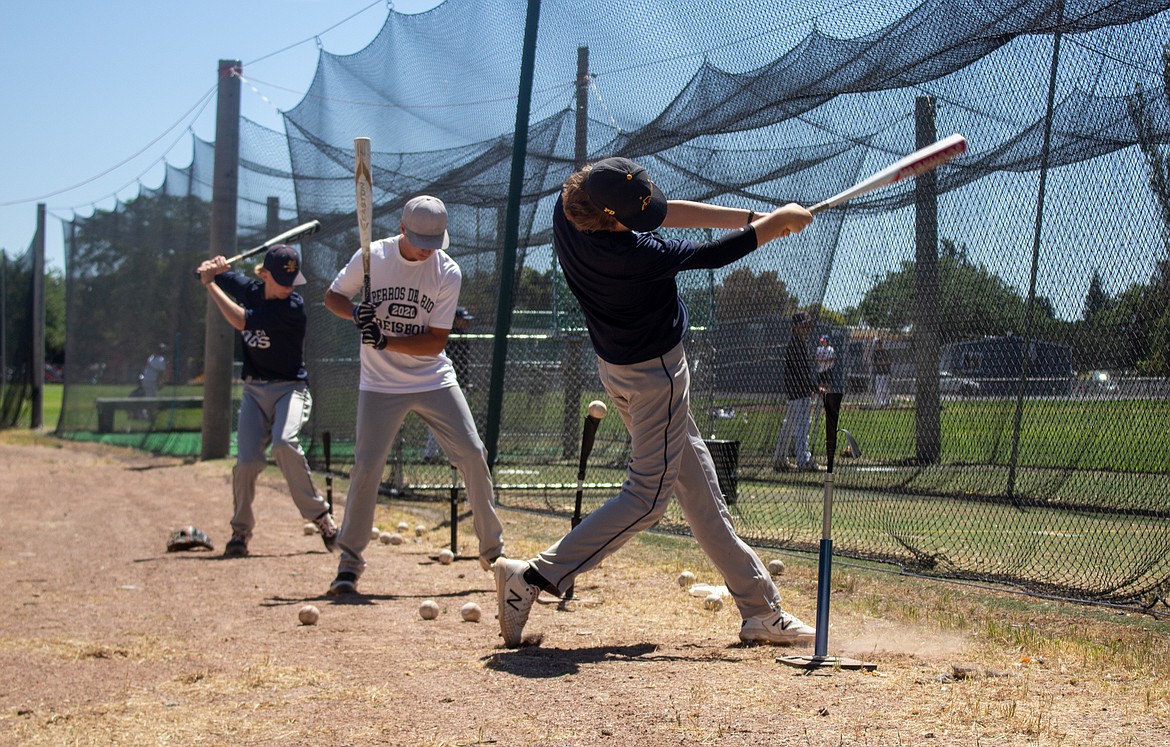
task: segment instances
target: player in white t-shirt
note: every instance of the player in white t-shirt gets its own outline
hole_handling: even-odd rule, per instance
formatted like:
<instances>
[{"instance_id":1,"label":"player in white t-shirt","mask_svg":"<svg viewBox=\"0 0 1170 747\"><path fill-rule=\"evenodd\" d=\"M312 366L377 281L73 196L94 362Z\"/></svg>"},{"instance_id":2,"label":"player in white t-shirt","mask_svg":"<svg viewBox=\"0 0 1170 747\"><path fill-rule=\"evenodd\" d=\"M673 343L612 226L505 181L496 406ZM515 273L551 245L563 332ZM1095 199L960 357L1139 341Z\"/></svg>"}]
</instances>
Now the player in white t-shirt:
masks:
<instances>
[{"instance_id":1,"label":"player in white t-shirt","mask_svg":"<svg viewBox=\"0 0 1170 747\"><path fill-rule=\"evenodd\" d=\"M362 260L360 249L337 275L325 296L325 305L334 315L353 320L361 331L360 376L354 456L344 518L336 544L341 551L338 574L329 591L330 595L353 593L366 564L361 554L370 541L378 488L389 453L408 411L416 413L430 428L445 453L462 475L472 510L481 566L487 571L495 559L504 554L502 527L493 505L494 489L484 447L450 359L443 352L454 321L461 284L461 269L444 250L448 247L447 210L440 199L421 195L406 202L398 235L373 242L370 248L370 299L355 306L351 299L361 296L363 284Z\"/></svg>"}]
</instances>

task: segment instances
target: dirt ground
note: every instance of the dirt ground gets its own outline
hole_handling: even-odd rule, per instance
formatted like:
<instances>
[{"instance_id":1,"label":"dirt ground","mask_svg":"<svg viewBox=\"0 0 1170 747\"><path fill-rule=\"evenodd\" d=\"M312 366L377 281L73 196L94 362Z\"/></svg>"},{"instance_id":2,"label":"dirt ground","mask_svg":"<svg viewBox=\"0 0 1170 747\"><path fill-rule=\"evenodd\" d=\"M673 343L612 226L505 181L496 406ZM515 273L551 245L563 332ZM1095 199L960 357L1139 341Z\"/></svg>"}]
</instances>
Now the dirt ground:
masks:
<instances>
[{"instance_id":1,"label":"dirt ground","mask_svg":"<svg viewBox=\"0 0 1170 747\"><path fill-rule=\"evenodd\" d=\"M220 560L230 510L230 461L191 463L124 450L8 434L0 437L0 579L8 595L0 633L0 745L589 745L1170 745L1169 624L1143 615L1035 600L985 589L930 582L840 565L834 569L829 654L874 663L875 670L801 670L778 663L777 656L812 652L739 645L735 607L710 612L676 584L683 568L709 583L720 583L690 540L645 534L578 581L576 603L536 605L527 629L540 643L511 651L500 647L492 579L471 560L441 566L430 557L450 542L443 504L384 503L377 516L383 530L410 523L406 544L371 544L359 598L340 602L323 596L337 562L303 526L273 469L261 477L257 529L248 559ZM815 619L816 559L762 552L764 560L783 556L788 570L777 579L789 609L811 623ZM566 530L568 522L505 509L502 514L512 556L532 555ZM206 530L218 551L166 553L168 533L188 523ZM458 609L471 600L484 609L480 623L463 622ZM321 609L317 625L300 625L297 612L308 603ZM418 605L429 598L441 607L437 620L421 620ZM470 552L470 521L460 524L461 551Z\"/></svg>"}]
</instances>

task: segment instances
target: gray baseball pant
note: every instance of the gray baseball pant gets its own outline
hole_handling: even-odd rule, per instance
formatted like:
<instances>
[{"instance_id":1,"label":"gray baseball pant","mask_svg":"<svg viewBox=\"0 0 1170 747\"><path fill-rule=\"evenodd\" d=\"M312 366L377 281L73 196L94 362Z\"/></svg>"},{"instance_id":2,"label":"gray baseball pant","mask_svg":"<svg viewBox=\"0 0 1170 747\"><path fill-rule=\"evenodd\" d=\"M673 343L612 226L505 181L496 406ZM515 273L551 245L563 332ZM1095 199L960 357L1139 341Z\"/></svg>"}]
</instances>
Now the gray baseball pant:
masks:
<instances>
[{"instance_id":1,"label":"gray baseball pant","mask_svg":"<svg viewBox=\"0 0 1170 747\"><path fill-rule=\"evenodd\" d=\"M663 356L634 365L614 365L598 359L600 379L631 436L631 454L626 481L618 494L585 518L565 536L530 562L535 570L557 589L566 588L579 574L591 569L640 531L654 525L666 511L671 494L675 496L696 541L721 574L743 618L761 615L781 607L781 596L756 553L737 537L720 489L714 463L689 409L689 371L681 343Z\"/></svg>"},{"instance_id":2,"label":"gray baseball pant","mask_svg":"<svg viewBox=\"0 0 1170 747\"><path fill-rule=\"evenodd\" d=\"M388 456L407 413L414 412L428 425L450 461L462 475L473 516L473 527L479 542L479 557L491 561L504 552L503 529L494 508L494 488L484 448L465 398L458 385L425 392L398 394L358 391L354 461L338 543L340 551L339 572L348 571L360 576L366 565L362 553L370 541L379 486Z\"/></svg>"},{"instance_id":3,"label":"gray baseball pant","mask_svg":"<svg viewBox=\"0 0 1170 747\"><path fill-rule=\"evenodd\" d=\"M312 402L308 384L300 381L272 381L260 383L245 383L238 416L237 439L237 459L233 472L233 494L234 510L231 522L232 532L249 539L255 526L253 507L257 478L267 465L265 453L270 443L272 456L282 473L298 511L305 520L313 520L328 510L328 505L313 484L310 469L299 442L299 433L310 417Z\"/></svg>"}]
</instances>

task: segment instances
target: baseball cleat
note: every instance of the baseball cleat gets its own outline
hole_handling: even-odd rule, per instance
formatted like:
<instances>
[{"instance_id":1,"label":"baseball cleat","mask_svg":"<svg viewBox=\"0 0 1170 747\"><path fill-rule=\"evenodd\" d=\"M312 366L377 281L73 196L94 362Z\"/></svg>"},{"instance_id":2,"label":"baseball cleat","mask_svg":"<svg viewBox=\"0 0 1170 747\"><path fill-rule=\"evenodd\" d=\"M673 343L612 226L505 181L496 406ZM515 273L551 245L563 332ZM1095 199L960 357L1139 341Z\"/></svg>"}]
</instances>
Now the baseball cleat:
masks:
<instances>
[{"instance_id":1,"label":"baseball cleat","mask_svg":"<svg viewBox=\"0 0 1170 747\"><path fill-rule=\"evenodd\" d=\"M236 558L245 557L249 555L247 544L247 539L244 535L234 532L228 542L226 543L223 555L224 558Z\"/></svg>"},{"instance_id":2,"label":"baseball cleat","mask_svg":"<svg viewBox=\"0 0 1170 747\"><path fill-rule=\"evenodd\" d=\"M337 539L338 528L332 516L327 511L318 516L313 522L321 536L325 547L329 552L333 552L335 548Z\"/></svg>"},{"instance_id":3,"label":"baseball cleat","mask_svg":"<svg viewBox=\"0 0 1170 747\"><path fill-rule=\"evenodd\" d=\"M354 572L344 571L340 571L326 592L327 596L336 597L356 593L356 586L357 576Z\"/></svg>"},{"instance_id":4,"label":"baseball cleat","mask_svg":"<svg viewBox=\"0 0 1170 747\"><path fill-rule=\"evenodd\" d=\"M740 640L746 643L769 643L783 645L805 644L813 642L816 633L815 629L794 616L781 610L777 610L765 614L743 620L739 634Z\"/></svg>"},{"instance_id":5,"label":"baseball cleat","mask_svg":"<svg viewBox=\"0 0 1170 747\"><path fill-rule=\"evenodd\" d=\"M528 584L524 578L524 573L530 567L526 561L501 558L493 565L496 584L499 623L505 646L512 648L519 647L521 643L523 630L532 606L540 591L538 587Z\"/></svg>"}]
</instances>

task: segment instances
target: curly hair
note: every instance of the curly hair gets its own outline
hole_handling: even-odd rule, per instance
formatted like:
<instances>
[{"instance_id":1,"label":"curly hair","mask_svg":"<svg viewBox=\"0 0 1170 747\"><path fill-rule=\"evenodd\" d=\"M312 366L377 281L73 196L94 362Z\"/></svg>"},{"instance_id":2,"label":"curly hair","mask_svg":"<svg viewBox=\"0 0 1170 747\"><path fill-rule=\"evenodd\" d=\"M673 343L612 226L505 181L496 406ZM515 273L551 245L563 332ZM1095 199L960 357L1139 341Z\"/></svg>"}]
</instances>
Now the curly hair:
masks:
<instances>
[{"instance_id":1,"label":"curly hair","mask_svg":"<svg viewBox=\"0 0 1170 747\"><path fill-rule=\"evenodd\" d=\"M613 217L600 210L591 199L584 188L585 179L592 169L592 165L587 165L568 177L562 188L562 203L565 214L570 223L583 232L608 232L624 230L624 226Z\"/></svg>"}]
</instances>

